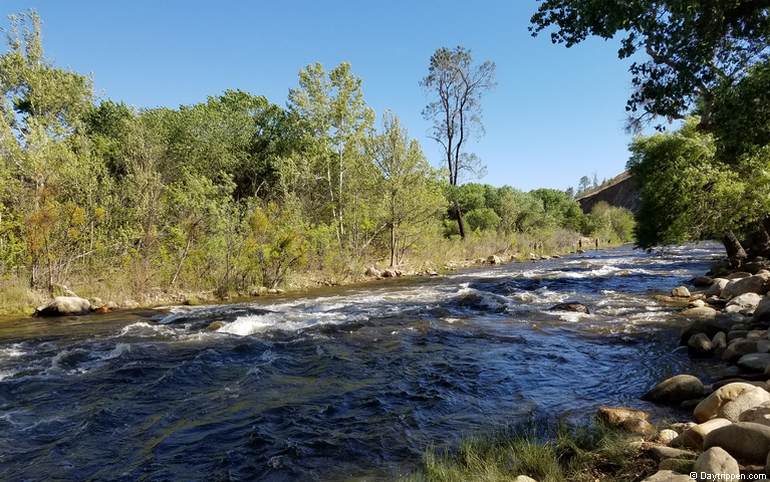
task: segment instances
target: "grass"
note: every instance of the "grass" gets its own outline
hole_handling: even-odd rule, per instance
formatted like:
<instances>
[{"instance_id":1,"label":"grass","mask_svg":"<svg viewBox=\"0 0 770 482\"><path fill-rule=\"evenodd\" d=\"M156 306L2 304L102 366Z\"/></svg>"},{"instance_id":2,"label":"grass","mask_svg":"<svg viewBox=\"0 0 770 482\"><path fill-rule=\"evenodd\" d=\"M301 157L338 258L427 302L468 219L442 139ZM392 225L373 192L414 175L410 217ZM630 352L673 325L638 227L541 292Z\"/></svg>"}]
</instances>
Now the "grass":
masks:
<instances>
[{"instance_id":1,"label":"grass","mask_svg":"<svg viewBox=\"0 0 770 482\"><path fill-rule=\"evenodd\" d=\"M466 438L455 451L441 451L431 448L425 454L421 469L406 479L415 482L509 481L520 475L526 475L540 482L637 481L655 472L657 463L630 444L626 434L596 422L587 426L570 426L561 424L551 428L547 425L530 424L485 436Z\"/></svg>"}]
</instances>

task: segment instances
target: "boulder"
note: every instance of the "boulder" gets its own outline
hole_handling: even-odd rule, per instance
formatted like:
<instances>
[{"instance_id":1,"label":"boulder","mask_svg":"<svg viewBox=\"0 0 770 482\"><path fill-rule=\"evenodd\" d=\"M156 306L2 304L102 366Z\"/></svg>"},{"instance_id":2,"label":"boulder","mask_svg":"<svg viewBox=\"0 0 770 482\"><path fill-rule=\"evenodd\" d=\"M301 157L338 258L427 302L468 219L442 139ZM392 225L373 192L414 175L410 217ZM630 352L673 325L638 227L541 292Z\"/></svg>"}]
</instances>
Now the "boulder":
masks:
<instances>
[{"instance_id":1,"label":"boulder","mask_svg":"<svg viewBox=\"0 0 770 482\"><path fill-rule=\"evenodd\" d=\"M669 447L661 445L654 445L649 447L649 451L659 460L662 460L670 458L681 458L686 459L690 458L695 458L696 453L691 451L682 449Z\"/></svg>"},{"instance_id":2,"label":"boulder","mask_svg":"<svg viewBox=\"0 0 770 482\"><path fill-rule=\"evenodd\" d=\"M762 340L742 338L736 338L729 342L728 346L722 354L721 359L727 361L736 361L746 354L757 353L766 353L770 348L770 340Z\"/></svg>"},{"instance_id":3,"label":"boulder","mask_svg":"<svg viewBox=\"0 0 770 482\"><path fill-rule=\"evenodd\" d=\"M705 438L712 430L731 424L731 421L723 418L715 418L693 426L685 430L677 437L671 441L671 446L692 449L698 451L702 451Z\"/></svg>"},{"instance_id":4,"label":"boulder","mask_svg":"<svg viewBox=\"0 0 770 482\"><path fill-rule=\"evenodd\" d=\"M744 355L738 360L737 365L741 368L747 371L764 373L767 367L770 366L770 353L751 353Z\"/></svg>"},{"instance_id":5,"label":"boulder","mask_svg":"<svg viewBox=\"0 0 770 482\"><path fill-rule=\"evenodd\" d=\"M69 316L86 314L91 312L92 308L90 301L86 299L75 296L57 296L50 303L38 307L35 312L35 316L47 317L58 316Z\"/></svg>"},{"instance_id":6,"label":"boulder","mask_svg":"<svg viewBox=\"0 0 770 482\"><path fill-rule=\"evenodd\" d=\"M706 301L705 301L701 299L695 299L688 304L688 308L698 308L706 306Z\"/></svg>"},{"instance_id":7,"label":"boulder","mask_svg":"<svg viewBox=\"0 0 770 482\"><path fill-rule=\"evenodd\" d=\"M704 448L720 447L740 462L751 464L765 464L770 450L770 427L764 425L748 422L737 422L714 430L707 435L704 444Z\"/></svg>"},{"instance_id":8,"label":"boulder","mask_svg":"<svg viewBox=\"0 0 770 482\"><path fill-rule=\"evenodd\" d=\"M684 401L700 397L704 395L705 391L703 383L697 377L687 374L681 374L666 379L662 381L642 396L643 400L661 403L672 404L678 404Z\"/></svg>"},{"instance_id":9,"label":"boulder","mask_svg":"<svg viewBox=\"0 0 770 482\"><path fill-rule=\"evenodd\" d=\"M710 448L698 456L693 466L692 471L696 473L696 481L713 480L738 480L740 473L740 468L737 461L727 452L722 448L718 446Z\"/></svg>"},{"instance_id":10,"label":"boulder","mask_svg":"<svg viewBox=\"0 0 770 482\"><path fill-rule=\"evenodd\" d=\"M499 264L503 263L502 259L499 256L495 255L491 255L487 257L487 263L492 264Z\"/></svg>"},{"instance_id":11,"label":"boulder","mask_svg":"<svg viewBox=\"0 0 770 482\"><path fill-rule=\"evenodd\" d=\"M614 407L600 406L597 414L600 420L613 427L617 427L632 433L636 433L645 434L654 433L655 429L648 420L649 414L641 410L622 407Z\"/></svg>"},{"instance_id":12,"label":"boulder","mask_svg":"<svg viewBox=\"0 0 770 482\"><path fill-rule=\"evenodd\" d=\"M688 341L688 346L690 354L694 356L707 356L712 351L713 347L711 341L707 335L703 333L697 333L691 337Z\"/></svg>"},{"instance_id":13,"label":"boulder","mask_svg":"<svg viewBox=\"0 0 770 482\"><path fill-rule=\"evenodd\" d=\"M671 295L672 297L683 298L688 298L691 296L690 292L688 288L684 286L680 286L673 288L671 291Z\"/></svg>"},{"instance_id":14,"label":"boulder","mask_svg":"<svg viewBox=\"0 0 770 482\"><path fill-rule=\"evenodd\" d=\"M726 308L727 309L737 310L737 312L744 312L753 313L763 298L761 295L751 292L736 296L727 303Z\"/></svg>"},{"instance_id":15,"label":"boulder","mask_svg":"<svg viewBox=\"0 0 770 482\"><path fill-rule=\"evenodd\" d=\"M516 477L515 477L512 482L538 482L530 477L529 477L525 475L520 475Z\"/></svg>"},{"instance_id":16,"label":"boulder","mask_svg":"<svg viewBox=\"0 0 770 482\"><path fill-rule=\"evenodd\" d=\"M705 333L710 339L719 332L725 330L716 320L696 320L683 331L680 337L680 345L687 345L687 343L692 336L697 333Z\"/></svg>"},{"instance_id":17,"label":"boulder","mask_svg":"<svg viewBox=\"0 0 770 482\"><path fill-rule=\"evenodd\" d=\"M737 272L733 272L726 275L725 278L729 280L735 280L749 277L753 274L752 273L745 271L735 271Z\"/></svg>"},{"instance_id":18,"label":"boulder","mask_svg":"<svg viewBox=\"0 0 770 482\"><path fill-rule=\"evenodd\" d=\"M585 305L579 302L575 301L566 301L553 306L549 309L552 311L564 311L575 312L579 313L590 314L589 308Z\"/></svg>"},{"instance_id":19,"label":"boulder","mask_svg":"<svg viewBox=\"0 0 770 482\"><path fill-rule=\"evenodd\" d=\"M728 384L721 387L713 392L696 406L694 410L694 417L697 422L702 423L708 420L719 417L727 419L734 422L738 421L740 414L744 411L770 400L770 393L763 389L750 384L737 382Z\"/></svg>"},{"instance_id":20,"label":"boulder","mask_svg":"<svg viewBox=\"0 0 770 482\"><path fill-rule=\"evenodd\" d=\"M721 297L727 299L732 299L742 294L749 293L763 294L767 293L770 282L770 274L762 273L732 280L728 282L722 290Z\"/></svg>"},{"instance_id":21,"label":"boulder","mask_svg":"<svg viewBox=\"0 0 770 482\"><path fill-rule=\"evenodd\" d=\"M722 331L720 331L713 337L711 341L713 348L714 353L718 355L722 354L726 348L727 344L727 338L726 334Z\"/></svg>"},{"instance_id":22,"label":"boulder","mask_svg":"<svg viewBox=\"0 0 770 482\"><path fill-rule=\"evenodd\" d=\"M694 480L688 476L690 475L679 474L670 470L660 470L654 474L642 480L641 482L691 482Z\"/></svg>"},{"instance_id":23,"label":"boulder","mask_svg":"<svg viewBox=\"0 0 770 482\"><path fill-rule=\"evenodd\" d=\"M770 321L770 295L762 299L755 309L753 315L753 321Z\"/></svg>"},{"instance_id":24,"label":"boulder","mask_svg":"<svg viewBox=\"0 0 770 482\"><path fill-rule=\"evenodd\" d=\"M686 309L681 312L681 316L682 315L688 318L701 319L713 319L717 316L719 312L715 309L709 306L699 306Z\"/></svg>"},{"instance_id":25,"label":"boulder","mask_svg":"<svg viewBox=\"0 0 770 482\"><path fill-rule=\"evenodd\" d=\"M707 297L712 296L721 296L722 291L729 282L729 280L724 278L715 278L710 286L706 289L704 293Z\"/></svg>"},{"instance_id":26,"label":"boulder","mask_svg":"<svg viewBox=\"0 0 770 482\"><path fill-rule=\"evenodd\" d=\"M394 278L398 276L397 271L392 269L386 269L382 271L381 276L384 278Z\"/></svg>"},{"instance_id":27,"label":"boulder","mask_svg":"<svg viewBox=\"0 0 770 482\"><path fill-rule=\"evenodd\" d=\"M698 276L693 278L690 282L693 286L703 288L710 287L714 283L714 279L708 276Z\"/></svg>"},{"instance_id":28,"label":"boulder","mask_svg":"<svg viewBox=\"0 0 770 482\"><path fill-rule=\"evenodd\" d=\"M664 445L668 445L680 435L674 430L670 429L663 429L655 436L655 441Z\"/></svg>"},{"instance_id":29,"label":"boulder","mask_svg":"<svg viewBox=\"0 0 770 482\"><path fill-rule=\"evenodd\" d=\"M745 422L750 422L770 426L770 402L766 402L751 408L741 413L738 421Z\"/></svg>"}]
</instances>

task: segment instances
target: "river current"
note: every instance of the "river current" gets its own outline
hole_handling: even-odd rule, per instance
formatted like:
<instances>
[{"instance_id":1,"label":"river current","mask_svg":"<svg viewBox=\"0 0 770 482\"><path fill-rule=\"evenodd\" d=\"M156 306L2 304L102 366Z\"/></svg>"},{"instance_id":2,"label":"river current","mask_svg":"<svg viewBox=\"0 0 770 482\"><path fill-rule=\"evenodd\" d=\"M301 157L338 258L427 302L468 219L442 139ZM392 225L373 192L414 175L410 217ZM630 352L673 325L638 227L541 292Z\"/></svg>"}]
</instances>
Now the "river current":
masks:
<instances>
[{"instance_id":1,"label":"river current","mask_svg":"<svg viewBox=\"0 0 770 482\"><path fill-rule=\"evenodd\" d=\"M51 320L27 319L0 323L0 480L391 480L415 470L427 446L452 447L464 436L491 431L536 417L585 419L601 404L627 405L661 411L638 398L661 378L685 371L709 379L717 368L709 361L692 361L677 347L679 330L686 322L671 307L658 304L650 297L706 272L710 262L724 253L716 245L700 244L647 253L626 247L544 261L473 270L430 279L402 279L291 297L276 297L243 304L177 308ZM549 311L551 305L573 299L590 306L591 315Z\"/></svg>"}]
</instances>

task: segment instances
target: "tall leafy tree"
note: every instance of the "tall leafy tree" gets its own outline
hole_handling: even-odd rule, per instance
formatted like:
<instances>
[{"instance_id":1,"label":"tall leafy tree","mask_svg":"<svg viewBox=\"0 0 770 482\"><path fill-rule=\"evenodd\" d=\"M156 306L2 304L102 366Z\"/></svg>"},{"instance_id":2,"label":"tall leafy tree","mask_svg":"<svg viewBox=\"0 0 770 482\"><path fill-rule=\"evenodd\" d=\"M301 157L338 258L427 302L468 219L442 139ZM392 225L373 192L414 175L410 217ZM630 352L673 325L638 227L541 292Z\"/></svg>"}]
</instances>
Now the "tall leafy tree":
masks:
<instances>
[{"instance_id":1,"label":"tall leafy tree","mask_svg":"<svg viewBox=\"0 0 770 482\"><path fill-rule=\"evenodd\" d=\"M473 135L483 133L483 125L481 121L481 102L483 95L495 85L495 64L489 60L475 65L471 53L468 49L459 46L452 49L442 47L436 50L431 57L427 76L422 79L421 84L430 97L430 101L423 111L423 116L433 124L431 137L440 145L443 151L447 167L449 185L454 188L459 185L463 174L478 168L478 158L466 150L469 141ZM454 201L453 208L460 236L465 239L465 230L462 211L458 203Z\"/></svg>"}]
</instances>

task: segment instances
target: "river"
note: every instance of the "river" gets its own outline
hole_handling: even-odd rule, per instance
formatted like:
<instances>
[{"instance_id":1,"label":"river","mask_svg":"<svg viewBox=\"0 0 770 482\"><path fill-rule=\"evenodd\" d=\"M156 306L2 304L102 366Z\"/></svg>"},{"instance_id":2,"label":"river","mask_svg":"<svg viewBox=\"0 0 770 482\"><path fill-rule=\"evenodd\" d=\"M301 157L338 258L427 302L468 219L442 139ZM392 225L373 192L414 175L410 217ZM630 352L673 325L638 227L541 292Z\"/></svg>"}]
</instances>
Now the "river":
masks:
<instances>
[{"instance_id":1,"label":"river","mask_svg":"<svg viewBox=\"0 0 770 482\"><path fill-rule=\"evenodd\" d=\"M718 368L711 361L692 361L676 346L683 321L672 308L652 302L651 293L667 290L708 269L709 262L723 253L715 244L682 246L651 254L625 247L539 262L511 264L427 279L403 279L295 296L267 298L252 303L100 315L53 320L27 319L0 323L0 480L334 480L354 478L389 480L416 469L427 446L452 447L461 437L544 416L584 419L600 404L620 404L662 411L637 399L661 378L685 371L709 379ZM563 300L579 300L593 309L590 315L547 310ZM220 321L217 332L206 328L214 321Z\"/></svg>"}]
</instances>

